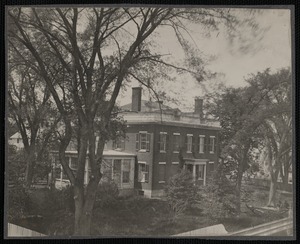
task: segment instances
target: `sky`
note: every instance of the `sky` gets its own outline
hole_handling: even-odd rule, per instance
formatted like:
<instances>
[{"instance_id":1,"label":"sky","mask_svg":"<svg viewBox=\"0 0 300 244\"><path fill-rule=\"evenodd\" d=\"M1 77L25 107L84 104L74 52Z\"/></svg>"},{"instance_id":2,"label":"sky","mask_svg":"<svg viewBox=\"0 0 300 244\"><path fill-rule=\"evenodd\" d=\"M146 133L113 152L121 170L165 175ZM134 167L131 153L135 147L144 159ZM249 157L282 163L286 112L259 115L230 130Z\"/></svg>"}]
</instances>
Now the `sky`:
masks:
<instances>
[{"instance_id":1,"label":"sky","mask_svg":"<svg viewBox=\"0 0 300 244\"><path fill-rule=\"evenodd\" d=\"M255 39L251 42L252 38L251 33L244 33L246 38L244 42L251 45L247 53L243 52L238 48L240 44L232 43L227 39L224 31L222 27L218 33L211 33L210 38L203 35L204 31L198 26L194 25L187 26L193 39L191 42L207 57L213 56L215 58L208 64L207 68L212 71L220 74L218 81L222 81L227 86L239 87L246 85L245 78L260 71L270 68L272 72L284 67L291 67L291 34L290 9L264 9L256 18L259 27L266 30L260 39ZM181 97L182 101L178 107L181 108L191 108L194 102L194 97L204 95L203 87L198 84L192 77L184 77L177 80L176 84L172 84L172 88L166 87L166 90L171 89L185 95ZM175 40L175 36L168 30L162 30L156 35L159 40L160 47L164 53L170 53L175 60L180 60L183 54L179 45ZM120 94L118 101L120 105L130 103L131 97L131 89L128 89ZM132 82L131 86L137 86L137 83ZM206 81L206 83L211 83L214 81ZM239 14L243 15L243 9ZM147 99L145 93L143 99Z\"/></svg>"}]
</instances>

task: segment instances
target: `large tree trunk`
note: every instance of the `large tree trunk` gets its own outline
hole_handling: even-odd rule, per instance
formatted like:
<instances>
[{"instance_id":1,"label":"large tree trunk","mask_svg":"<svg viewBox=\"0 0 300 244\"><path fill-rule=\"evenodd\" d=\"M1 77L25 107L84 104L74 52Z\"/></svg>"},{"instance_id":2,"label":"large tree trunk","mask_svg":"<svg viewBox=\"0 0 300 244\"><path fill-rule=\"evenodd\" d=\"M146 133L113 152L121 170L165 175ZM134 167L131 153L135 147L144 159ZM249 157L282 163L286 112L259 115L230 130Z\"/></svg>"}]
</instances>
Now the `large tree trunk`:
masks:
<instances>
[{"instance_id":1,"label":"large tree trunk","mask_svg":"<svg viewBox=\"0 0 300 244\"><path fill-rule=\"evenodd\" d=\"M269 197L267 206L271 207L275 207L276 206L275 199L276 201L277 184L278 175L279 171L277 169L275 172L271 171L270 184Z\"/></svg>"},{"instance_id":2,"label":"large tree trunk","mask_svg":"<svg viewBox=\"0 0 300 244\"><path fill-rule=\"evenodd\" d=\"M25 174L25 184L28 188L29 187L32 185L33 177L34 173L35 161L34 149L32 148L30 149L28 149L27 156L27 162Z\"/></svg>"},{"instance_id":3,"label":"large tree trunk","mask_svg":"<svg viewBox=\"0 0 300 244\"><path fill-rule=\"evenodd\" d=\"M78 159L79 161L79 165L85 162L87 154L85 153L88 145L89 151L88 157L91 169L88 185L84 188L84 174L81 172L77 172L81 174L76 176L76 183L74 187L75 214L74 236L89 236L91 231L92 215L98 185L101 178L100 169L99 164L97 164L95 148L95 139L94 130L91 126L87 131L83 131L83 136L80 145L80 154ZM101 163L102 159L103 150L105 142L101 141L98 148L100 150L98 154Z\"/></svg>"},{"instance_id":4,"label":"large tree trunk","mask_svg":"<svg viewBox=\"0 0 300 244\"><path fill-rule=\"evenodd\" d=\"M237 201L236 205L237 215L239 216L241 212L241 191L242 183L243 171L242 167L243 169L243 163L240 165L239 166L237 176L236 191Z\"/></svg>"}]
</instances>

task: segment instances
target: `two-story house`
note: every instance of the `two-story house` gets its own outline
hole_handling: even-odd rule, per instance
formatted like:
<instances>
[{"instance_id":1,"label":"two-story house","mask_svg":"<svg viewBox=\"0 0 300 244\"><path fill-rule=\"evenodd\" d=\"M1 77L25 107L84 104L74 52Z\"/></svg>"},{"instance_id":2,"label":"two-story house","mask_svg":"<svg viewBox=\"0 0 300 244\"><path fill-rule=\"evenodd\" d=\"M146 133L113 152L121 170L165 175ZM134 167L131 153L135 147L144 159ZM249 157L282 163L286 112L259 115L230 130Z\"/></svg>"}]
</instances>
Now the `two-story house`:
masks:
<instances>
[{"instance_id":1,"label":"two-story house","mask_svg":"<svg viewBox=\"0 0 300 244\"><path fill-rule=\"evenodd\" d=\"M204 119L203 114L203 100L196 97L194 111L189 113L184 113L177 109L172 109L162 104L141 100L142 90L139 86L132 89L132 103L122 107L123 111L123 116L127 124L126 139L121 139L107 144L108 149L116 150L135 154L137 159L135 170L135 182L134 186L140 194L146 197L155 197L163 195L164 191L163 189L169 178L176 174L181 163L192 172L194 178L197 182L205 185L207 176L214 168L218 160L219 146L218 148L219 140L218 133L220 129L219 123L212 120Z\"/></svg>"}]
</instances>

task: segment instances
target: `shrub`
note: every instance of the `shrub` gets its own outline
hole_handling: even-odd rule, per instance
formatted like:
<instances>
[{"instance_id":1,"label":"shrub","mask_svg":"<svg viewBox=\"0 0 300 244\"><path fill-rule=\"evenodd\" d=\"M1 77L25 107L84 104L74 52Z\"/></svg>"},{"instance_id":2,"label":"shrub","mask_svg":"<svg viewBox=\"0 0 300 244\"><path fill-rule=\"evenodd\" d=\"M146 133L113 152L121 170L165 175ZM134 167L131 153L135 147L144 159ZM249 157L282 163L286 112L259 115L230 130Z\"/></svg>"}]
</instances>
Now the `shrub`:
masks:
<instances>
[{"instance_id":1,"label":"shrub","mask_svg":"<svg viewBox=\"0 0 300 244\"><path fill-rule=\"evenodd\" d=\"M237 206L238 200L235 187L233 183L227 178L223 172L222 165L219 165L215 172L213 173L212 177L208 177L206 186L202 188L205 199L203 204L208 215L216 219L229 217L237 215Z\"/></svg>"},{"instance_id":2,"label":"shrub","mask_svg":"<svg viewBox=\"0 0 300 244\"><path fill-rule=\"evenodd\" d=\"M8 188L8 221L12 221L26 217L26 215L28 215L31 205L31 203L28 191L21 185L16 185L18 186Z\"/></svg>"},{"instance_id":3,"label":"shrub","mask_svg":"<svg viewBox=\"0 0 300 244\"><path fill-rule=\"evenodd\" d=\"M170 178L165 188L166 198L170 208L174 214L174 217L176 217L183 213L185 210L197 203L199 198L198 193L198 188L194 183L192 176L190 172L186 170L181 170L179 173Z\"/></svg>"},{"instance_id":4,"label":"shrub","mask_svg":"<svg viewBox=\"0 0 300 244\"><path fill-rule=\"evenodd\" d=\"M74 212L75 207L74 206L73 191L73 187L71 186L67 186L67 187L60 190L55 188L51 190L50 189L48 193L46 196L45 204L44 206L46 210L62 210Z\"/></svg>"},{"instance_id":5,"label":"shrub","mask_svg":"<svg viewBox=\"0 0 300 244\"><path fill-rule=\"evenodd\" d=\"M99 207L105 207L110 206L115 204L119 194L118 186L117 185L113 180L109 179L108 180L100 182L100 183L98 186L97 192L96 195L96 206Z\"/></svg>"}]
</instances>

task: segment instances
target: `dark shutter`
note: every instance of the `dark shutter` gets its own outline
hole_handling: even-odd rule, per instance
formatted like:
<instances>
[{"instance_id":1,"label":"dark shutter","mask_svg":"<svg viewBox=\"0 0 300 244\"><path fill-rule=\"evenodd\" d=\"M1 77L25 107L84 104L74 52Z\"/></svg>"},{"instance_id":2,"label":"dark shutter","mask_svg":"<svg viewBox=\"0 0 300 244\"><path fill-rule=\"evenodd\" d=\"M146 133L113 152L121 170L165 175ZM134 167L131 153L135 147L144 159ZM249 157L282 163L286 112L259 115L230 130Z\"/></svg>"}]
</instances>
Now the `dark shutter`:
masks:
<instances>
[{"instance_id":1,"label":"dark shutter","mask_svg":"<svg viewBox=\"0 0 300 244\"><path fill-rule=\"evenodd\" d=\"M216 152L217 148L217 138L214 138L214 153L217 153L217 150Z\"/></svg>"},{"instance_id":2,"label":"dark shutter","mask_svg":"<svg viewBox=\"0 0 300 244\"><path fill-rule=\"evenodd\" d=\"M207 136L205 136L204 139L204 153L207 153L208 151L208 141L207 143L208 139L207 141Z\"/></svg>"},{"instance_id":3,"label":"dark shutter","mask_svg":"<svg viewBox=\"0 0 300 244\"><path fill-rule=\"evenodd\" d=\"M191 149L192 147L192 152L196 152L195 148L196 150L196 139L194 135L192 137L192 145Z\"/></svg>"},{"instance_id":4,"label":"dark shutter","mask_svg":"<svg viewBox=\"0 0 300 244\"><path fill-rule=\"evenodd\" d=\"M145 166L145 172L146 170L145 177L145 182L149 182L149 166L147 163Z\"/></svg>"},{"instance_id":5,"label":"dark shutter","mask_svg":"<svg viewBox=\"0 0 300 244\"><path fill-rule=\"evenodd\" d=\"M158 139L159 137L158 142L158 151L160 151L161 145L161 135L159 132Z\"/></svg>"},{"instance_id":6,"label":"dark shutter","mask_svg":"<svg viewBox=\"0 0 300 244\"><path fill-rule=\"evenodd\" d=\"M146 141L147 139L146 146L146 151L150 151L150 140L151 136L148 132L146 135Z\"/></svg>"},{"instance_id":7,"label":"dark shutter","mask_svg":"<svg viewBox=\"0 0 300 244\"><path fill-rule=\"evenodd\" d=\"M184 148L186 152L188 148L188 137L186 134L185 139L185 141Z\"/></svg>"},{"instance_id":8,"label":"dark shutter","mask_svg":"<svg viewBox=\"0 0 300 244\"><path fill-rule=\"evenodd\" d=\"M137 133L136 136L136 150L139 151L140 150L139 145L140 144L139 141L140 137L139 139L139 133Z\"/></svg>"},{"instance_id":9,"label":"dark shutter","mask_svg":"<svg viewBox=\"0 0 300 244\"><path fill-rule=\"evenodd\" d=\"M166 151L170 150L169 149L169 134L166 134Z\"/></svg>"}]
</instances>

